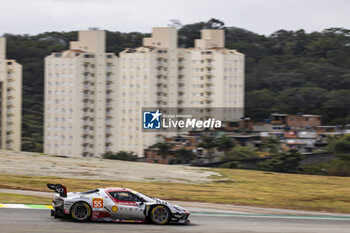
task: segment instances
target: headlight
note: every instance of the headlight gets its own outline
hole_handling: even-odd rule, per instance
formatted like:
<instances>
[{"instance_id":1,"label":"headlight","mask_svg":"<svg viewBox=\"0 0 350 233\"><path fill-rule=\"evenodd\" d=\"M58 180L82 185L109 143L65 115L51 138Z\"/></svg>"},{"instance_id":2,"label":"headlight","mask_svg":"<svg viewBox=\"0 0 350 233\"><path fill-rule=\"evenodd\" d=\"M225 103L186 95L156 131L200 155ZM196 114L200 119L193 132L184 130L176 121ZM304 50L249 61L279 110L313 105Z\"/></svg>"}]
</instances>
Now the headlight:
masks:
<instances>
[{"instance_id":1,"label":"headlight","mask_svg":"<svg viewBox=\"0 0 350 233\"><path fill-rule=\"evenodd\" d=\"M183 212L183 209L177 206L173 206L175 210L180 211L178 212Z\"/></svg>"}]
</instances>

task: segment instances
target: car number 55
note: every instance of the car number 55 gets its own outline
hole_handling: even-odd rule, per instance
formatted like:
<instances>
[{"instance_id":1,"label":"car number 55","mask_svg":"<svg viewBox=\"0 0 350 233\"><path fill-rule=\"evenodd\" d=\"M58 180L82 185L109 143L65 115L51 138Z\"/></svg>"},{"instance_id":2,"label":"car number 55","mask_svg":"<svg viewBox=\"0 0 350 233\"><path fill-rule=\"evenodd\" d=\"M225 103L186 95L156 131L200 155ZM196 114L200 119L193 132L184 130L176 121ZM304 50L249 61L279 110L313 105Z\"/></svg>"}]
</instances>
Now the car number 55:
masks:
<instances>
[{"instance_id":1,"label":"car number 55","mask_svg":"<svg viewBox=\"0 0 350 233\"><path fill-rule=\"evenodd\" d=\"M103 208L103 199L101 198L93 198L93 208Z\"/></svg>"}]
</instances>

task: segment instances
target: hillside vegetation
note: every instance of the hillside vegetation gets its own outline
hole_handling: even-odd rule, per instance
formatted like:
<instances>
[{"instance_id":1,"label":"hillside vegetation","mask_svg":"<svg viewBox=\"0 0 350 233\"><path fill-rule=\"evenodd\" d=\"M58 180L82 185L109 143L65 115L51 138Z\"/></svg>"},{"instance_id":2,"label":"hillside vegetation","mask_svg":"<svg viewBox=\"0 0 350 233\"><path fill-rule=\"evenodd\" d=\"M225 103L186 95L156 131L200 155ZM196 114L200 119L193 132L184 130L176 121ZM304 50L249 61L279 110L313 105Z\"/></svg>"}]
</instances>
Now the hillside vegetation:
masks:
<instances>
[{"instance_id":1,"label":"hillside vegetation","mask_svg":"<svg viewBox=\"0 0 350 233\"><path fill-rule=\"evenodd\" d=\"M246 79L245 83L246 91L246 116L259 120L266 119L271 112L279 112L296 113L300 112L324 115L324 124L344 124L346 120L346 110L350 105L350 30L339 28L332 28L319 32L307 33L303 30L293 31L280 30L268 36L261 35L239 28L228 26L218 20L212 19L207 22L202 22L186 25L179 29L179 47L192 47L195 39L200 38L200 30L204 28L224 28L226 33L226 47L238 50L246 55ZM4 35L7 39L7 57L16 60L23 65L23 142L22 149L26 151L42 151L43 109L44 58L51 53L68 49L69 41L77 40L77 32L46 32L38 35ZM137 32L127 33L107 31L107 51L117 54L125 48L141 46L142 38L149 35Z\"/></svg>"}]
</instances>

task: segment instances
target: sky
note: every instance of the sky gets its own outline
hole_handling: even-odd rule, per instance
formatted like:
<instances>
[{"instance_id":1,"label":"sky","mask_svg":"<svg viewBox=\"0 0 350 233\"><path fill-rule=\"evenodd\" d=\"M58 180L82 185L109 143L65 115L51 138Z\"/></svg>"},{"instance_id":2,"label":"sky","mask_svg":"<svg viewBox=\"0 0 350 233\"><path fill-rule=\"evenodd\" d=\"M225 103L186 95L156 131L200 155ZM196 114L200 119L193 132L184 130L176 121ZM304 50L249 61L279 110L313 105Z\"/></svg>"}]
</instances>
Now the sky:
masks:
<instances>
[{"instance_id":1,"label":"sky","mask_svg":"<svg viewBox=\"0 0 350 233\"><path fill-rule=\"evenodd\" d=\"M232 26L246 29L261 34L268 35L280 29L291 30L303 29L308 32L317 31L332 27L341 27L350 29L350 0L0 0L0 35L5 33L18 34L36 34L48 31L62 31L85 30L91 27L113 31L130 32L134 31L145 32L151 32L152 27L169 25L171 19L178 19L183 25L203 21L207 21L211 18L216 18L224 21L226 26Z\"/></svg>"}]
</instances>

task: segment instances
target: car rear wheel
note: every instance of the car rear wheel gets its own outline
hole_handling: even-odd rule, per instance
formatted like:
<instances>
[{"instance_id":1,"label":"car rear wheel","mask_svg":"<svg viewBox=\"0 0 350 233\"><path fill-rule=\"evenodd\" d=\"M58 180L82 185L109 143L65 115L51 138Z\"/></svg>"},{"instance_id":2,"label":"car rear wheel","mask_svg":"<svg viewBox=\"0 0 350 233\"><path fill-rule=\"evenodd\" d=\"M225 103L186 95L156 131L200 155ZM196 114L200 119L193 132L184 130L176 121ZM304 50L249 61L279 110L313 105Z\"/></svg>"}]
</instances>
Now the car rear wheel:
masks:
<instances>
[{"instance_id":1,"label":"car rear wheel","mask_svg":"<svg viewBox=\"0 0 350 233\"><path fill-rule=\"evenodd\" d=\"M171 218L171 214L170 210L166 207L162 205L156 205L151 211L150 215L150 219L153 223L161 225L168 223L168 222Z\"/></svg>"},{"instance_id":2,"label":"car rear wheel","mask_svg":"<svg viewBox=\"0 0 350 233\"><path fill-rule=\"evenodd\" d=\"M78 202L73 205L71 209L71 216L75 221L82 222L90 220L91 214L91 209L89 205L87 203L83 202Z\"/></svg>"}]
</instances>

